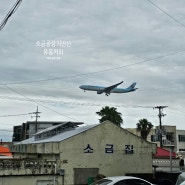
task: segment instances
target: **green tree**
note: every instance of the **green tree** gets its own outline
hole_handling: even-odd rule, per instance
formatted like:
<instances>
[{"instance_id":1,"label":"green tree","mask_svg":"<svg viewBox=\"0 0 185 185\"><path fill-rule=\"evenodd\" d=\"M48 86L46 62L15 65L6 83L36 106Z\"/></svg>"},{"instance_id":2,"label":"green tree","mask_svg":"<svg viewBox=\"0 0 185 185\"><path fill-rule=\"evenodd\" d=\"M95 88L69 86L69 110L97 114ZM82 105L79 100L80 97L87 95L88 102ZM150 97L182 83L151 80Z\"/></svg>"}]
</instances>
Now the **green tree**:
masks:
<instances>
[{"instance_id":1,"label":"green tree","mask_svg":"<svg viewBox=\"0 0 185 185\"><path fill-rule=\"evenodd\" d=\"M121 126L122 122L123 124L122 114L119 112L116 111L118 110L114 107L104 106L106 107L104 107L98 112L95 113L98 114L101 118L99 120L100 123L104 121L108 120L112 122L118 126Z\"/></svg>"},{"instance_id":2,"label":"green tree","mask_svg":"<svg viewBox=\"0 0 185 185\"><path fill-rule=\"evenodd\" d=\"M148 120L144 118L145 119L140 119L138 123L136 124L138 132L139 130L140 132L141 137L145 140L147 140L147 137L153 127L152 123L148 121Z\"/></svg>"}]
</instances>

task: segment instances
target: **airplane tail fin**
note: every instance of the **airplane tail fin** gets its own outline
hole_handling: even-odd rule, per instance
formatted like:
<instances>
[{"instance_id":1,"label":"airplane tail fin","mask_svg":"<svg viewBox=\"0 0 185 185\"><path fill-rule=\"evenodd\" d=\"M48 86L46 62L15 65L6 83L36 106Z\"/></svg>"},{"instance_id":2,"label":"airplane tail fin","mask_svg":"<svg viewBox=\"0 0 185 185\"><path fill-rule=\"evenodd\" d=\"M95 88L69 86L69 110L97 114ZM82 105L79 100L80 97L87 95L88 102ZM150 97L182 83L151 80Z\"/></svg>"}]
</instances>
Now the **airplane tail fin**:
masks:
<instances>
[{"instance_id":1,"label":"airplane tail fin","mask_svg":"<svg viewBox=\"0 0 185 185\"><path fill-rule=\"evenodd\" d=\"M131 90L136 90L138 88L135 88L136 84L136 82L133 83L127 88Z\"/></svg>"}]
</instances>

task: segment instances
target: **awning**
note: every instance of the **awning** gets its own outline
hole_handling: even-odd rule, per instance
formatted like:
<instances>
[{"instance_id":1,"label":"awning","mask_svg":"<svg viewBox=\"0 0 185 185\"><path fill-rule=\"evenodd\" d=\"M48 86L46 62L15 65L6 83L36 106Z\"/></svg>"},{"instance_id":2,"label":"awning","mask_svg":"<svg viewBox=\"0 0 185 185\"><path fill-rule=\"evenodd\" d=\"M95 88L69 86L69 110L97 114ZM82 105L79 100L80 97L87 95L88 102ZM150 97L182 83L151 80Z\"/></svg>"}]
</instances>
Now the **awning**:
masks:
<instances>
[{"instance_id":1,"label":"awning","mask_svg":"<svg viewBox=\"0 0 185 185\"><path fill-rule=\"evenodd\" d=\"M12 156L12 154L9 149L9 148L1 146L0 147L0 156Z\"/></svg>"},{"instance_id":2,"label":"awning","mask_svg":"<svg viewBox=\"0 0 185 185\"><path fill-rule=\"evenodd\" d=\"M169 158L170 156L170 151L159 147L157 147L157 153L155 154L154 155L155 158ZM176 157L176 153L174 152L172 152L172 157L175 158Z\"/></svg>"}]
</instances>

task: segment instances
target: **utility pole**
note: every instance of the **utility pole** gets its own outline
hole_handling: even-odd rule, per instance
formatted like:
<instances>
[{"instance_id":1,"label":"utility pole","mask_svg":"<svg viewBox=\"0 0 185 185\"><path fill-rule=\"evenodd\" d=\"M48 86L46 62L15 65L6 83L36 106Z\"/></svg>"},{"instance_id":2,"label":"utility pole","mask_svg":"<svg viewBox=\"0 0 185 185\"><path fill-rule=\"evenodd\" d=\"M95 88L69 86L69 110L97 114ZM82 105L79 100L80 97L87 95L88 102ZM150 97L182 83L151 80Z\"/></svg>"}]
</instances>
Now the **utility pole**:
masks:
<instances>
[{"instance_id":1,"label":"utility pole","mask_svg":"<svg viewBox=\"0 0 185 185\"><path fill-rule=\"evenodd\" d=\"M159 123L160 133L159 132L160 140L160 146L162 149L162 123L161 118L165 116L167 114L163 114L162 112L164 108L169 107L167 106L156 106L158 107L154 107L154 108L159 110L159 114L158 115L159 119Z\"/></svg>"},{"instance_id":2,"label":"utility pole","mask_svg":"<svg viewBox=\"0 0 185 185\"><path fill-rule=\"evenodd\" d=\"M33 112L31 113L36 115L31 117L35 117L36 118L35 123L35 133L37 133L38 129L38 122L37 124L38 119L40 116L38 115L42 112L38 112L38 105L37 108L36 112Z\"/></svg>"}]
</instances>

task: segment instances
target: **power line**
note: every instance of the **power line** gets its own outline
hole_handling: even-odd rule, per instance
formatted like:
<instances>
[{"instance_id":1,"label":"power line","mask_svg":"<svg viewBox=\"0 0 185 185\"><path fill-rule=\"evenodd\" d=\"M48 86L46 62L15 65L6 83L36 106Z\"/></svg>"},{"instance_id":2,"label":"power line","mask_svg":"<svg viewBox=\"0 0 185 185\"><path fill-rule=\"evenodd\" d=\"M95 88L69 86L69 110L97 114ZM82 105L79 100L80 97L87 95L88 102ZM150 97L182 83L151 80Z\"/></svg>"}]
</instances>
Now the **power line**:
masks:
<instances>
[{"instance_id":1,"label":"power line","mask_svg":"<svg viewBox=\"0 0 185 185\"><path fill-rule=\"evenodd\" d=\"M23 116L31 114L32 113L28 113L24 114L19 114L7 115L0 115L0 117L10 117L19 116Z\"/></svg>"},{"instance_id":2,"label":"power line","mask_svg":"<svg viewBox=\"0 0 185 185\"><path fill-rule=\"evenodd\" d=\"M28 97L23 94L12 88L7 85L3 85L6 87L10 90L17 94L18 94L24 97L28 100L37 104L51 111L63 116L73 120L77 121L79 121L73 118L62 114L57 111L54 110L38 102L37 102L34 100Z\"/></svg>"},{"instance_id":3,"label":"power line","mask_svg":"<svg viewBox=\"0 0 185 185\"><path fill-rule=\"evenodd\" d=\"M70 101L62 101L56 100L42 99L30 99L24 98L13 96L14 97L4 96L0 96L0 99L8 99L16 101L32 101L44 103L51 104L62 104L66 105L83 106L87 107L100 106L105 106L108 104L101 104L93 102L88 102ZM133 108L153 108L153 106L151 105L141 105L123 104L110 104L108 105L116 107ZM21 114L4 115L0 115L0 117L4 117L19 116L29 115L33 113L23 113ZM173 107L167 107L170 109L177 111L177 112L185 115L185 111L182 111L177 109Z\"/></svg>"},{"instance_id":4,"label":"power line","mask_svg":"<svg viewBox=\"0 0 185 185\"><path fill-rule=\"evenodd\" d=\"M20 4L21 4L22 0L17 0L16 2L6 16L3 20L1 24L0 25L0 30L2 30L10 17L11 17L12 14L16 11Z\"/></svg>"},{"instance_id":5,"label":"power line","mask_svg":"<svg viewBox=\"0 0 185 185\"><path fill-rule=\"evenodd\" d=\"M0 131L11 132L13 132L13 130L4 129L0 129Z\"/></svg>"},{"instance_id":6,"label":"power line","mask_svg":"<svg viewBox=\"0 0 185 185\"><path fill-rule=\"evenodd\" d=\"M174 21L180 25L185 28L185 25L175 18L161 8L150 0L146 0L149 2L158 9L170 18Z\"/></svg>"},{"instance_id":7,"label":"power line","mask_svg":"<svg viewBox=\"0 0 185 185\"><path fill-rule=\"evenodd\" d=\"M168 108L176 111L179 113L181 113L185 114L185 111L183 111L176 109L172 107L170 107ZM173 112L173 111L172 110L172 112Z\"/></svg>"},{"instance_id":8,"label":"power line","mask_svg":"<svg viewBox=\"0 0 185 185\"><path fill-rule=\"evenodd\" d=\"M120 66L113 68L106 69L92 72L79 74L75 75L71 75L67 76L59 77L44 79L36 80L27 81L17 82L1 83L0 84L1 85L16 85L21 84L36 83L50 81L59 80L69 78L73 78L85 76L91 75L99 73L108 72L113 70L117 70L123 68L129 67L131 66L138 65L149 62L161 59L167 57L181 53L185 52L185 50L180 50L182 51L178 51L166 54L166 55L156 57L149 59L144 60L139 62L134 63L121 66Z\"/></svg>"},{"instance_id":9,"label":"power line","mask_svg":"<svg viewBox=\"0 0 185 185\"><path fill-rule=\"evenodd\" d=\"M105 106L106 104L93 103L81 102L74 102L76 101L71 102L67 101L63 101L47 100L31 99L30 99L15 97L0 96L0 100L1 98L4 99L8 99L22 101L29 101L33 102L32 101L44 103L55 104L66 104L73 105L78 106L76 105L83 106ZM133 105L123 104L117 105L119 104L113 105L115 104L108 104L111 106L121 107L130 108L128 107L135 108L153 108L153 106L139 105ZM27 114L31 114L33 113L29 113ZM27 115L26 113L25 115Z\"/></svg>"},{"instance_id":10,"label":"power line","mask_svg":"<svg viewBox=\"0 0 185 185\"><path fill-rule=\"evenodd\" d=\"M56 104L60 104L69 105L78 106L93 107L106 106L106 104L102 104L91 102L93 103L81 102L74 102L76 101L71 102L63 101L47 100L32 99L28 99L24 98L14 97L0 96L0 99L8 99L22 101L29 101L33 102L33 101L38 103L39 102L43 103ZM113 105L115 104L108 104L111 106L120 108L118 107L120 107L136 109L139 108L149 109L153 108L153 106L147 105L139 105L123 104L119 104ZM23 113L21 114L4 115L0 115L0 117L8 117L19 116L23 116L33 114L31 113ZM185 116L185 112L172 107L170 107L168 108L176 111L181 114L184 114Z\"/></svg>"}]
</instances>

